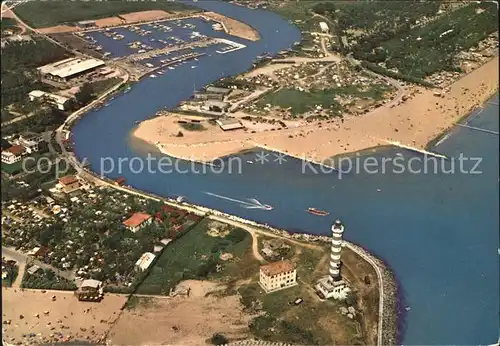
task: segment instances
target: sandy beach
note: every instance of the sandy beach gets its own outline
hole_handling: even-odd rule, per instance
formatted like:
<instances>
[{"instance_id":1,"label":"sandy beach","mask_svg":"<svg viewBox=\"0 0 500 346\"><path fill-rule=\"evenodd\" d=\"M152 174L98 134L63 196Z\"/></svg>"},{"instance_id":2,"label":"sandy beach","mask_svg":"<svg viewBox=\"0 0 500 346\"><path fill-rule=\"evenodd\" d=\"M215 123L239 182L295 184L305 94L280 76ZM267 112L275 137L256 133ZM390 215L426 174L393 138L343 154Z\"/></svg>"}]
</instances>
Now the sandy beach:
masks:
<instances>
[{"instance_id":1,"label":"sandy beach","mask_svg":"<svg viewBox=\"0 0 500 346\"><path fill-rule=\"evenodd\" d=\"M298 157L305 157L315 161L322 161L335 156L396 142L423 150L429 142L454 125L459 120L484 102L498 90L498 57L495 58L451 85L450 90L444 97L435 96L433 90L417 87L404 90L408 98L404 103L392 108L383 106L365 115L346 118L343 122L337 121L314 123L275 131L265 130L255 132L240 130L225 132L215 126L207 127L205 131L183 131L184 137L176 137L180 127L166 115L142 122L133 133L135 137L159 147L162 152L171 156L199 161L212 161L219 157L254 147L260 147L282 152Z\"/></svg>"},{"instance_id":2,"label":"sandy beach","mask_svg":"<svg viewBox=\"0 0 500 346\"><path fill-rule=\"evenodd\" d=\"M3 336L4 340L12 344L32 345L47 342L70 340L82 340L97 341L103 337L119 315L120 309L126 301L126 296L108 294L100 303L78 301L73 292L63 291L48 291L44 293L40 290L26 290L10 288L2 288L2 304ZM51 299L55 295L55 300Z\"/></svg>"}]
</instances>

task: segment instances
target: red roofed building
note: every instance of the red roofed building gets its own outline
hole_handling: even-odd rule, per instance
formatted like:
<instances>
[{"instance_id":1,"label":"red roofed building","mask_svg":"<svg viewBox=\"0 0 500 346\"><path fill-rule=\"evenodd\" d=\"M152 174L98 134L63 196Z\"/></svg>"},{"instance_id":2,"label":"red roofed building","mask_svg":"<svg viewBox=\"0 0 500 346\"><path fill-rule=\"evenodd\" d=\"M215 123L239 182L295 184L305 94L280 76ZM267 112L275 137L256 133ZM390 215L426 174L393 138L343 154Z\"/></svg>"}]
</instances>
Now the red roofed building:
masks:
<instances>
[{"instance_id":1,"label":"red roofed building","mask_svg":"<svg viewBox=\"0 0 500 346\"><path fill-rule=\"evenodd\" d=\"M22 157L26 152L26 148L24 146L20 145L16 145L2 151L1 156L1 161L4 163L8 164L12 164L21 161Z\"/></svg>"},{"instance_id":2,"label":"red roofed building","mask_svg":"<svg viewBox=\"0 0 500 346\"><path fill-rule=\"evenodd\" d=\"M68 175L70 176L65 176L59 179L59 183L60 187L65 193L69 193L74 191L80 188L81 184L77 177L72 175Z\"/></svg>"},{"instance_id":3,"label":"red roofed building","mask_svg":"<svg viewBox=\"0 0 500 346\"><path fill-rule=\"evenodd\" d=\"M151 223L153 219L151 215L144 213L140 212L136 212L138 213L135 213L129 218L123 222L123 225L128 229L135 233L136 232L141 228L147 225L151 224Z\"/></svg>"},{"instance_id":4,"label":"red roofed building","mask_svg":"<svg viewBox=\"0 0 500 346\"><path fill-rule=\"evenodd\" d=\"M297 285L296 276L296 269L292 262L288 260L276 262L260 266L260 273L259 284L267 293Z\"/></svg>"}]
</instances>

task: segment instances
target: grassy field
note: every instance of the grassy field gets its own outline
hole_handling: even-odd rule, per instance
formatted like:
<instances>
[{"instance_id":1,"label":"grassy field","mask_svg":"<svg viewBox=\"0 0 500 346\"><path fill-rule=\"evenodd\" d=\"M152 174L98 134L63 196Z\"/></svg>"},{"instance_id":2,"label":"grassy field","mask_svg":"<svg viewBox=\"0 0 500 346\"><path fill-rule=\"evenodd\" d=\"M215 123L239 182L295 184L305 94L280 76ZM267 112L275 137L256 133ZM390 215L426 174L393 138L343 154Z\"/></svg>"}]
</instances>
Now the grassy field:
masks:
<instances>
[{"instance_id":1,"label":"grassy field","mask_svg":"<svg viewBox=\"0 0 500 346\"><path fill-rule=\"evenodd\" d=\"M15 10L16 14L30 25L37 28L44 27L48 27L68 23L72 24L79 21L105 18L127 13L151 10L163 10L168 12L177 11L195 10L196 8L187 5L174 2L156 1L91 1L30 1L16 7Z\"/></svg>"},{"instance_id":2,"label":"grassy field","mask_svg":"<svg viewBox=\"0 0 500 346\"><path fill-rule=\"evenodd\" d=\"M308 92L295 90L296 89L285 88L272 93L268 94L258 101L257 105L264 107L267 103L284 109L291 108L290 112L294 115L302 114L315 109L315 106L320 105L324 108L340 109L340 105L333 99L334 95L327 91L321 90Z\"/></svg>"},{"instance_id":3,"label":"grassy field","mask_svg":"<svg viewBox=\"0 0 500 346\"><path fill-rule=\"evenodd\" d=\"M138 288L137 293L142 294L157 294L168 295L171 289L175 287L180 281L190 279L206 279L212 277L220 280L226 277L230 277L234 279L234 275L245 275L246 271L238 266L238 260L225 264L219 257L220 253L231 253L236 258L242 258L248 250L251 243L251 237L246 231L239 229L232 229L230 233L224 237L214 237L207 234L207 228L210 220L205 219L184 235L166 247L148 276ZM224 270L217 274L215 269L217 264L223 265Z\"/></svg>"},{"instance_id":4,"label":"grassy field","mask_svg":"<svg viewBox=\"0 0 500 346\"><path fill-rule=\"evenodd\" d=\"M273 93L268 94L258 101L257 105L264 107L267 103L284 109L291 108L290 110L293 115L297 115L305 113L309 111L315 110L316 106L321 105L324 109L328 108L334 110L341 110L341 105L334 99L336 95L350 95L359 97L363 97L375 100L381 100L386 92L390 90L390 87L383 85L372 85L368 88L364 88L359 85L351 85L346 87L334 88L323 90L301 91L289 88L281 89Z\"/></svg>"}]
</instances>

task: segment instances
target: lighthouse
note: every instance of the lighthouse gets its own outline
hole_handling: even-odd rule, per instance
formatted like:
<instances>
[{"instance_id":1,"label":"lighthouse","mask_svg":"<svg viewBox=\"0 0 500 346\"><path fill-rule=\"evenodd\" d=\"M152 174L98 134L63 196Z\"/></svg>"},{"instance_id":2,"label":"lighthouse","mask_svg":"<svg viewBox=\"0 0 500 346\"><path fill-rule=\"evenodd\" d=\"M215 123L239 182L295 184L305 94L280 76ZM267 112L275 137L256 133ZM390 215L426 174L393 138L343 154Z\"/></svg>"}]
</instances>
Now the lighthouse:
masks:
<instances>
[{"instance_id":1,"label":"lighthouse","mask_svg":"<svg viewBox=\"0 0 500 346\"><path fill-rule=\"evenodd\" d=\"M345 229L344 225L340 219L336 219L331 227L332 236L330 248L330 258L328 272L329 275L324 277L319 280L315 287L316 293L323 299L333 298L335 299L342 300L346 298L350 289L347 284L343 279L341 275L341 255L343 239L343 234Z\"/></svg>"},{"instance_id":2,"label":"lighthouse","mask_svg":"<svg viewBox=\"0 0 500 346\"><path fill-rule=\"evenodd\" d=\"M342 238L343 236L344 228L343 224L338 218L331 227L332 235L330 260L329 267L330 281L332 282L337 281L341 279L340 271L341 261Z\"/></svg>"}]
</instances>

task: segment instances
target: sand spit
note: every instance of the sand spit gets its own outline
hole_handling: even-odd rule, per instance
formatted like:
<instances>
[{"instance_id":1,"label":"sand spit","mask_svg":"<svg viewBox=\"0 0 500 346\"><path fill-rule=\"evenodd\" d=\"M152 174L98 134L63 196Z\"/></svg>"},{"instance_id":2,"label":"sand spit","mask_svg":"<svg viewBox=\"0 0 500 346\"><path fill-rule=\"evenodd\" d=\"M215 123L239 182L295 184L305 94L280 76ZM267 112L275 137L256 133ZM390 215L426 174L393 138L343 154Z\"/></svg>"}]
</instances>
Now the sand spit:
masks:
<instances>
[{"instance_id":1,"label":"sand spit","mask_svg":"<svg viewBox=\"0 0 500 346\"><path fill-rule=\"evenodd\" d=\"M489 62L452 84L449 92L442 97L434 96L435 90L416 87L405 91L408 96L407 100L401 104L392 108L383 106L365 115L347 118L342 122L318 123L275 131L264 131L249 133L242 130L236 130L229 133L215 128L209 131L198 132L182 137L175 137L176 129L172 127L172 121L166 117L158 117L141 123L132 135L159 147L164 153L187 159L196 158L200 160L212 161L223 155L256 146L265 147L297 157L306 157L316 161L322 161L337 155L354 152L395 142L425 150L427 143L454 125L463 117L486 101L498 88L498 56Z\"/></svg>"},{"instance_id":2,"label":"sand spit","mask_svg":"<svg viewBox=\"0 0 500 346\"><path fill-rule=\"evenodd\" d=\"M228 34L245 39L252 41L256 41L260 39L260 36L257 31L247 24L222 15L217 13L211 12L205 12L201 15L215 21L220 22L226 30Z\"/></svg>"}]
</instances>

